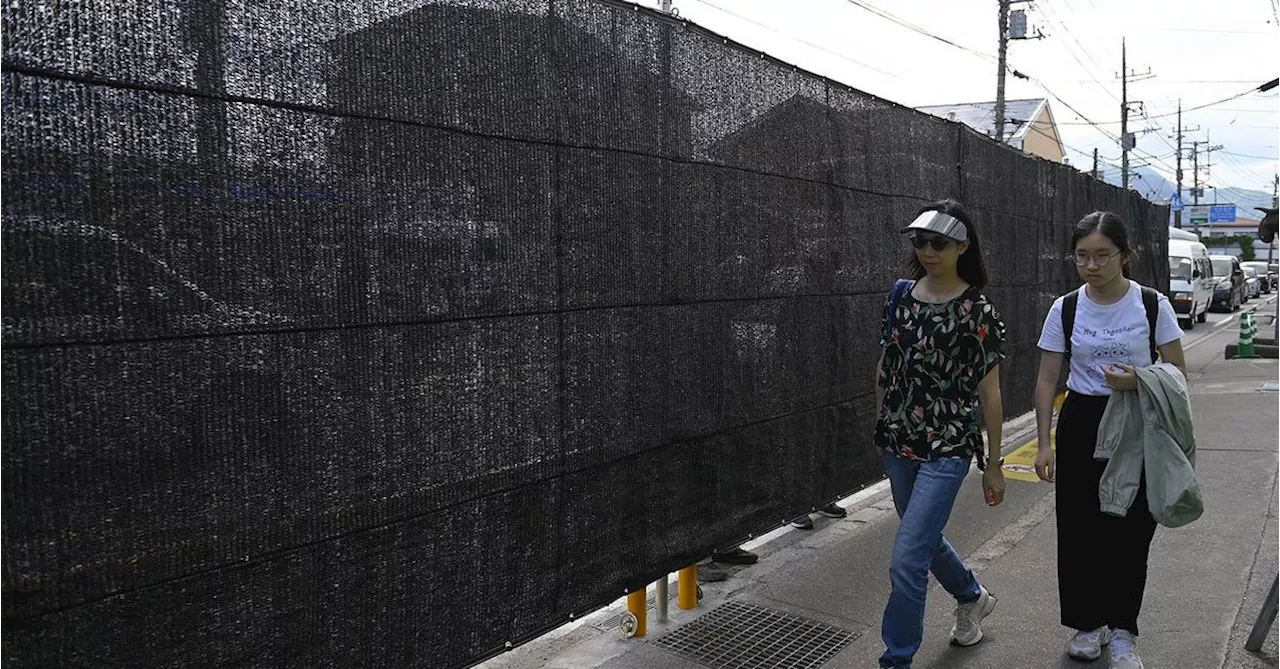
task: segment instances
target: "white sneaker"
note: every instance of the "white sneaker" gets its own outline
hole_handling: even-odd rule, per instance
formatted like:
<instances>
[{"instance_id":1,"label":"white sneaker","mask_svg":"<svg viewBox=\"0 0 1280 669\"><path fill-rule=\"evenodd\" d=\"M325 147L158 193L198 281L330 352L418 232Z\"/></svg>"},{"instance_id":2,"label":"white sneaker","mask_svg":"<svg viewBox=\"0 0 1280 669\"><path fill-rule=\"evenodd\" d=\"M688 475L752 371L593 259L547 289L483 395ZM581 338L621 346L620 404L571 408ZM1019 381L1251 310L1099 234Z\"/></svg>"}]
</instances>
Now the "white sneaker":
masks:
<instances>
[{"instance_id":1,"label":"white sneaker","mask_svg":"<svg viewBox=\"0 0 1280 669\"><path fill-rule=\"evenodd\" d=\"M1144 666L1136 651L1136 640L1130 631L1118 629L1113 632L1110 669L1144 669Z\"/></svg>"},{"instance_id":2,"label":"white sneaker","mask_svg":"<svg viewBox=\"0 0 1280 669\"><path fill-rule=\"evenodd\" d=\"M993 611L998 599L984 587L980 585L980 595L978 599L969 603L958 603L955 610L955 623L951 631L950 645L960 647L965 647L974 645L981 641L984 635L980 626L981 621Z\"/></svg>"},{"instance_id":3,"label":"white sneaker","mask_svg":"<svg viewBox=\"0 0 1280 669\"><path fill-rule=\"evenodd\" d=\"M1111 631L1106 625L1095 630L1078 632L1071 640L1068 646L1067 653L1072 658L1088 661L1096 660L1101 656L1102 648L1111 642Z\"/></svg>"}]
</instances>

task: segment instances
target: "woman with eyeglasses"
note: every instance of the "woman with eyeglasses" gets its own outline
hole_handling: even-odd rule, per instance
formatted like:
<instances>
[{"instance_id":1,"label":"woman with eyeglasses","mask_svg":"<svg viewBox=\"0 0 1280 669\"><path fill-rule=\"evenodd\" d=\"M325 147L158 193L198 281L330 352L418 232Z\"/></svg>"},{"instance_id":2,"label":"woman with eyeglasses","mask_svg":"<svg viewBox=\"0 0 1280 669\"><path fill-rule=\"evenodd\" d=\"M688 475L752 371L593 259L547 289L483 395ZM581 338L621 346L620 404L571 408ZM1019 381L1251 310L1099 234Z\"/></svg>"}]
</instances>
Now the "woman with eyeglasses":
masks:
<instances>
[{"instance_id":1,"label":"woman with eyeglasses","mask_svg":"<svg viewBox=\"0 0 1280 669\"><path fill-rule=\"evenodd\" d=\"M1005 484L1000 458L1002 411L998 367L1003 358L1004 326L993 306L982 293L988 278L976 231L965 209L950 199L928 205L904 231L914 248L906 265L912 281L898 281L887 302L881 329L882 356L877 366L875 443L881 450L899 520L890 568L891 592L881 623L885 650L879 661L881 667L909 667L922 642L926 596L930 571L957 602L950 638L953 646L971 646L982 640L981 620L994 610L996 598L984 588L942 534L974 456L982 466L983 437L975 405L981 400L981 421L987 427L989 463L982 476L986 502L993 507L1003 501Z\"/></svg>"},{"instance_id":2,"label":"woman with eyeglasses","mask_svg":"<svg viewBox=\"0 0 1280 669\"><path fill-rule=\"evenodd\" d=\"M1039 443L1036 469L1039 479L1054 482L1058 539L1058 575L1062 625L1077 631L1067 646L1068 656L1085 661L1099 658L1102 647L1110 643L1112 669L1141 669L1143 665L1136 651L1137 620L1144 593L1148 553L1157 523L1148 509L1144 481L1124 518L1101 512L1100 483L1107 461L1094 460L1099 426L1113 391L1136 390L1135 367L1151 365L1155 347L1161 359L1186 371L1180 328L1168 298L1129 279L1135 259L1124 223L1115 213L1098 211L1083 218L1073 230L1070 255L1085 285L1055 301L1044 323L1038 346L1041 352L1035 399ZM1054 399L1064 356L1069 360L1068 392L1058 418L1055 451L1050 446L1050 428Z\"/></svg>"}]
</instances>

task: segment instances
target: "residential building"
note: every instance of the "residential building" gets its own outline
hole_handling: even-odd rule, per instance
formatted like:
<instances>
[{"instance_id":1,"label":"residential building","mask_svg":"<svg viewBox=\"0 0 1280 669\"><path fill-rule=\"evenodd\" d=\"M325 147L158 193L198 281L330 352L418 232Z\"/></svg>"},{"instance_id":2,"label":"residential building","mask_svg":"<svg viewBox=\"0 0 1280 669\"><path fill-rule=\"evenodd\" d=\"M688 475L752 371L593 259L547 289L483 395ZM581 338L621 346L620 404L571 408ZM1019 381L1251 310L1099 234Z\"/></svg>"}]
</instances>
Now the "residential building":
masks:
<instances>
[{"instance_id":1,"label":"residential building","mask_svg":"<svg viewBox=\"0 0 1280 669\"><path fill-rule=\"evenodd\" d=\"M1027 153L1056 162L1064 162L1065 153L1048 100L1041 98L1031 99L1008 100L1005 104L1005 115L1004 142ZM979 102L975 103L947 104L919 107L918 110L943 118L962 123L991 137L995 137L995 102Z\"/></svg>"}]
</instances>

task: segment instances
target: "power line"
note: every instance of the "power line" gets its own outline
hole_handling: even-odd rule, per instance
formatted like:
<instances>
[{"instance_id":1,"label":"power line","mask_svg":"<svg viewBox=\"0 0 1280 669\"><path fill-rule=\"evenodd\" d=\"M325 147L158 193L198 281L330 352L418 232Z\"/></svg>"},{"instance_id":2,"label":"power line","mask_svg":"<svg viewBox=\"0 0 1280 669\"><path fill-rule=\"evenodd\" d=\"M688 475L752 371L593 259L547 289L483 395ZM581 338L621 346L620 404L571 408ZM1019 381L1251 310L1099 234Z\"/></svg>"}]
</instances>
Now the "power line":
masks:
<instances>
[{"instance_id":1,"label":"power line","mask_svg":"<svg viewBox=\"0 0 1280 669\"><path fill-rule=\"evenodd\" d=\"M1028 120L1026 124L1029 131L1037 134L1047 139L1053 140L1061 144L1064 148L1069 149L1087 157L1092 157L1091 153L1068 144L1059 137L1056 137L1045 132Z\"/></svg>"},{"instance_id":2,"label":"power line","mask_svg":"<svg viewBox=\"0 0 1280 669\"><path fill-rule=\"evenodd\" d=\"M1239 84L1252 83L1257 80L1252 79L1246 80L1176 80L1160 79L1152 81L1146 85L1186 84ZM1087 83L1091 80L1071 80L1075 83Z\"/></svg>"},{"instance_id":3,"label":"power line","mask_svg":"<svg viewBox=\"0 0 1280 669\"><path fill-rule=\"evenodd\" d=\"M989 61L998 61L995 56L962 45L933 33L921 27L861 0L845 0L847 2L918 34L943 43ZM1050 89L1043 81L1012 68L1007 68L1015 77L1024 79L1036 84L1057 101L1112 140L1121 143L1120 138L1091 120ZM1264 85L1222 100L1191 108L1193 110L1210 106L1241 97L1260 90L1270 90L1274 85ZM1135 149L1133 151L1138 157L1160 165L1170 172L1174 171L1167 163L1147 153ZM1084 125L1082 124L1064 123L1059 125ZM1161 114L1150 118L1161 118Z\"/></svg>"},{"instance_id":4,"label":"power line","mask_svg":"<svg viewBox=\"0 0 1280 669\"><path fill-rule=\"evenodd\" d=\"M1142 117L1154 126L1154 132L1166 145L1176 153L1180 150L1171 143L1164 133L1166 129L1158 123L1152 120L1144 108L1142 112Z\"/></svg>"},{"instance_id":5,"label":"power line","mask_svg":"<svg viewBox=\"0 0 1280 669\"><path fill-rule=\"evenodd\" d=\"M1094 59L1090 52L1075 36L1067 25L1065 19L1054 10L1051 3L1044 3L1041 8L1044 12L1046 19L1054 20L1061 28L1068 38L1078 46L1083 54L1098 70L1105 77L1109 70ZM1093 79L1093 76L1082 62L1081 65Z\"/></svg>"},{"instance_id":6,"label":"power line","mask_svg":"<svg viewBox=\"0 0 1280 669\"><path fill-rule=\"evenodd\" d=\"M1268 91L1276 87L1277 80L1273 80L1249 90L1212 102L1207 103L1184 109L1183 112L1195 111L1211 107L1255 93ZM1086 123L1080 123L1066 122L1061 125L1112 125L1119 124L1121 121L1115 121L1095 122L1086 120ZM1149 116L1150 119L1159 118L1168 118L1176 115L1176 112Z\"/></svg>"},{"instance_id":7,"label":"power line","mask_svg":"<svg viewBox=\"0 0 1280 669\"><path fill-rule=\"evenodd\" d=\"M1270 170L1260 170L1246 166L1237 159L1228 157L1223 157L1221 165L1241 177L1247 183L1263 182L1270 181Z\"/></svg>"},{"instance_id":8,"label":"power line","mask_svg":"<svg viewBox=\"0 0 1280 669\"><path fill-rule=\"evenodd\" d=\"M1256 113L1262 113L1275 114L1280 113L1280 110L1274 109L1252 109L1230 108L1220 108L1215 111L1233 112Z\"/></svg>"},{"instance_id":9,"label":"power line","mask_svg":"<svg viewBox=\"0 0 1280 669\"><path fill-rule=\"evenodd\" d=\"M1095 39L1091 44L1091 48L1086 50L1086 53L1097 51L1106 62L1113 62L1118 59L1117 55L1108 48L1105 40L1099 40ZM1081 18L1081 13L1077 11L1067 0L1063 0L1063 4L1067 12L1077 18ZM1111 68L1102 65L1098 62L1098 66L1103 74L1104 78L1111 72ZM1091 0L1086 0L1096 15L1098 9ZM1087 24L1091 22L1082 19L1083 22ZM1089 60L1093 60L1091 56Z\"/></svg>"},{"instance_id":10,"label":"power line","mask_svg":"<svg viewBox=\"0 0 1280 669\"><path fill-rule=\"evenodd\" d=\"M995 56L964 46L953 41L930 32L923 28L898 17L888 12L860 0L845 0L849 3L861 8L882 18L917 33L992 62L998 60Z\"/></svg>"},{"instance_id":11,"label":"power line","mask_svg":"<svg viewBox=\"0 0 1280 669\"><path fill-rule=\"evenodd\" d=\"M890 13L868 4L862 0L845 0L848 2L880 17L925 36L990 61L999 60L992 55L958 44L953 41L934 34L921 27L906 21ZM1014 76L1033 82L1061 104L1117 143L1122 142L1119 137L1094 122L1051 90L1043 81L1012 68L1007 68ZM1155 162L1170 172L1174 171L1168 164L1144 152L1133 150L1138 157ZM1228 99L1234 99L1264 88L1259 87ZM1209 104L1218 104L1225 100ZM1068 123L1059 125L1076 125ZM1004 129L998 129L1002 133Z\"/></svg>"},{"instance_id":12,"label":"power line","mask_svg":"<svg viewBox=\"0 0 1280 669\"><path fill-rule=\"evenodd\" d=\"M1026 77L1039 86L1048 94L1066 107L1078 116L1088 121L1088 117L1068 103L1050 89L1041 81L1033 77ZM1159 164L1171 172L1175 171L1166 162L1135 148L1131 151L1140 158L1151 161ZM1094 127L1115 142L1120 143L1120 138L1114 134L1097 124L1090 122Z\"/></svg>"},{"instance_id":13,"label":"power line","mask_svg":"<svg viewBox=\"0 0 1280 669\"><path fill-rule=\"evenodd\" d=\"M1044 3L1045 17L1056 22L1059 28L1063 31L1064 35L1076 44L1090 61L1101 70L1103 69L1092 57L1084 47L1075 37L1062 19L1055 14L1050 18L1050 3ZM1076 54L1069 44L1063 42L1064 50L1076 61L1095 84L1116 101L1120 101L1110 89L1101 83L1084 63Z\"/></svg>"},{"instance_id":14,"label":"power line","mask_svg":"<svg viewBox=\"0 0 1280 669\"><path fill-rule=\"evenodd\" d=\"M1280 156L1257 156L1232 152L1223 150L1220 153L1243 158L1263 160L1280 160Z\"/></svg>"},{"instance_id":15,"label":"power line","mask_svg":"<svg viewBox=\"0 0 1280 669\"><path fill-rule=\"evenodd\" d=\"M1169 27L1153 26L1143 26L1144 31L1145 30L1184 32L1205 33L1242 34L1265 35L1274 36L1274 32L1264 31L1236 30L1228 29L1196 28Z\"/></svg>"},{"instance_id":16,"label":"power line","mask_svg":"<svg viewBox=\"0 0 1280 669\"><path fill-rule=\"evenodd\" d=\"M773 33L800 43L842 59L853 64L882 74L892 78L901 78L900 75L885 71L873 66L806 40L785 33L763 23L754 20L707 0L694 0L700 3L749 23L765 29Z\"/></svg>"}]
</instances>

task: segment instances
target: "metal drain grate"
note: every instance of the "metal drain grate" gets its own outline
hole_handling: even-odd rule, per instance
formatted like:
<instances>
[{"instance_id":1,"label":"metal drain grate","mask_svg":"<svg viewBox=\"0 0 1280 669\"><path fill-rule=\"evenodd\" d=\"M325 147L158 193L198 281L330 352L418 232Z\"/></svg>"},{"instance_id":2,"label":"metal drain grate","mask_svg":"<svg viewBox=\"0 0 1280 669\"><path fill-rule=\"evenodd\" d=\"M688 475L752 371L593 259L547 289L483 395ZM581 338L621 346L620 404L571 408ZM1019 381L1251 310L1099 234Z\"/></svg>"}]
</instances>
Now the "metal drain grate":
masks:
<instances>
[{"instance_id":1,"label":"metal drain grate","mask_svg":"<svg viewBox=\"0 0 1280 669\"><path fill-rule=\"evenodd\" d=\"M739 602L728 602L697 619L658 638L655 643L702 664L718 669L811 669L819 667L850 643L856 636L853 632L775 610Z\"/></svg>"}]
</instances>

